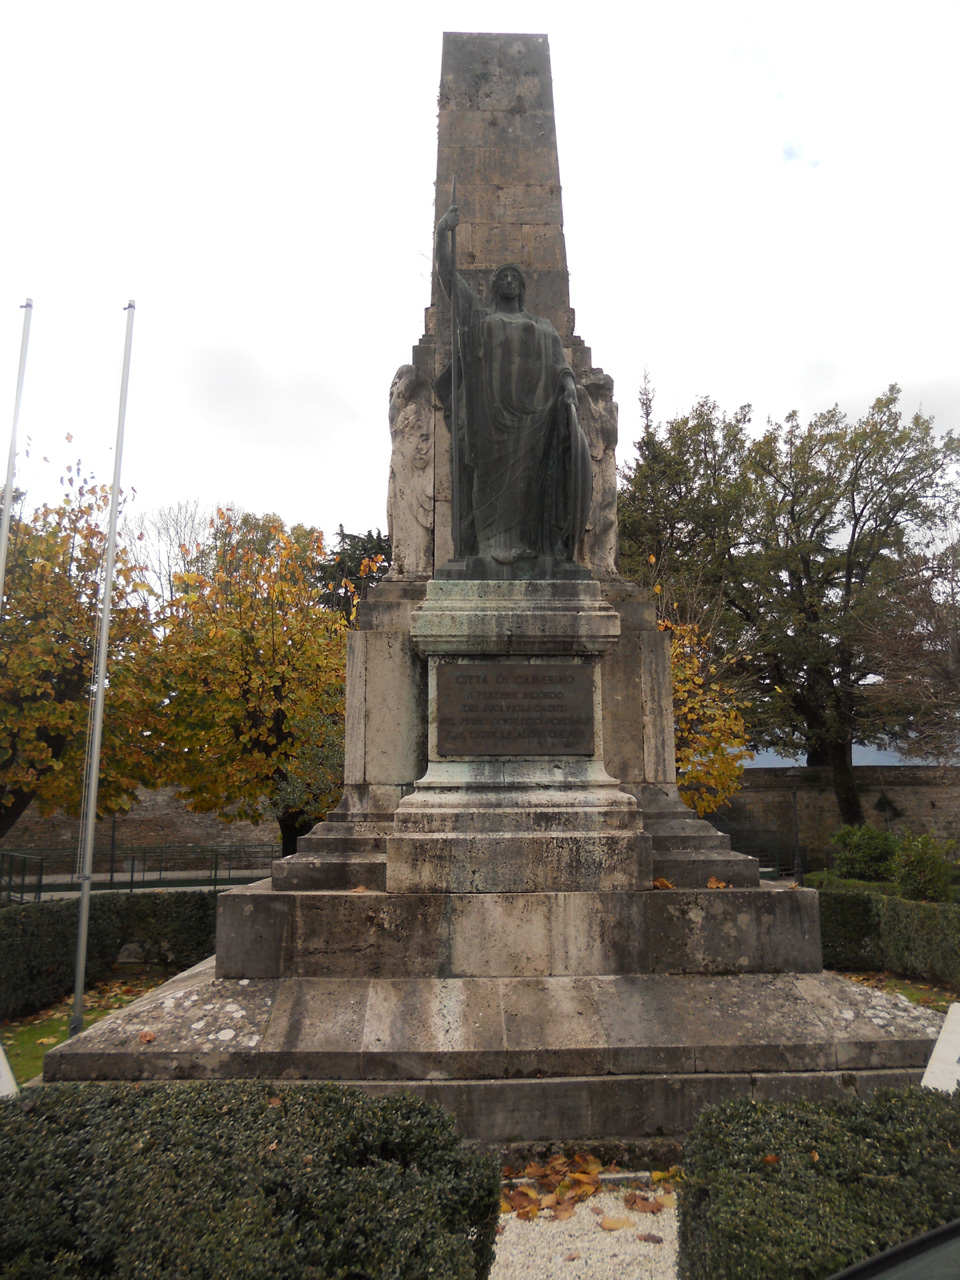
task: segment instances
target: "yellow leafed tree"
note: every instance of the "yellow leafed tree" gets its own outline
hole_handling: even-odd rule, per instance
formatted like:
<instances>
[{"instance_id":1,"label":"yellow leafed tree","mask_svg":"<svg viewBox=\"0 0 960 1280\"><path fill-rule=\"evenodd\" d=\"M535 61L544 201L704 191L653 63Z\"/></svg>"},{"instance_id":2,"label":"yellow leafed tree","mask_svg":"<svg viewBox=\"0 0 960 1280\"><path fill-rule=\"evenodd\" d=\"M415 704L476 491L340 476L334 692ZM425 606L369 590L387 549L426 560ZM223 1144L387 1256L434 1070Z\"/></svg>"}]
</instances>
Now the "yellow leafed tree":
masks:
<instances>
[{"instance_id":1,"label":"yellow leafed tree","mask_svg":"<svg viewBox=\"0 0 960 1280\"><path fill-rule=\"evenodd\" d=\"M747 733L741 710L749 706L724 674L725 662L711 653L708 636L695 624L664 620L659 623L660 629L670 633L678 786L684 802L701 816L720 808L738 790L745 762L754 756L747 746Z\"/></svg>"},{"instance_id":2,"label":"yellow leafed tree","mask_svg":"<svg viewBox=\"0 0 960 1280\"><path fill-rule=\"evenodd\" d=\"M44 505L28 515L18 503L11 515L5 594L0 619L0 837L6 835L33 801L44 814L60 807L76 815L83 795L84 756L94 664L94 642L99 626L105 541L104 525L110 502L109 488L83 476L79 462L66 468L63 498L55 505ZM119 548L114 575L98 804L100 814L128 809L139 785L155 783L153 708L144 684L144 672L158 644L148 609L139 593L138 572L124 548Z\"/></svg>"},{"instance_id":3,"label":"yellow leafed tree","mask_svg":"<svg viewBox=\"0 0 960 1280\"><path fill-rule=\"evenodd\" d=\"M220 510L199 570L178 576L179 593L166 612L158 673L163 684L164 732L170 776L191 809L257 822L272 813L280 827L284 854L295 851L295 843L338 799L342 784L346 622L339 613L323 606L330 573L321 533L298 526L289 532L277 517L239 517Z\"/></svg>"}]
</instances>

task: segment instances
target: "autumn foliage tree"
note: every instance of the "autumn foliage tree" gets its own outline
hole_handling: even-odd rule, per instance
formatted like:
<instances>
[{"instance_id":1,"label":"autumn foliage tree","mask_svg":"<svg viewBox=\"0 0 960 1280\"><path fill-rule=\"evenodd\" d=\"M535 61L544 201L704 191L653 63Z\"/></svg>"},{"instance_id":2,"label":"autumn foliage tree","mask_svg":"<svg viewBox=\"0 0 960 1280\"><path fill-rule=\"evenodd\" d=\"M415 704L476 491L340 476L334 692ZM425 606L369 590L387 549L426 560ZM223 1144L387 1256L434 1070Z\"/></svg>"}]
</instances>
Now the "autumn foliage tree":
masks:
<instances>
[{"instance_id":1,"label":"autumn foliage tree","mask_svg":"<svg viewBox=\"0 0 960 1280\"><path fill-rule=\"evenodd\" d=\"M289 532L276 516L234 518L229 511L219 510L197 568L177 576L178 593L163 618L165 633L157 666L163 707L166 773L193 810L257 823L270 813L279 824L284 854L295 852L297 836L305 834L339 797L342 781L343 724L346 626L340 614L323 606L328 581L322 533L299 526Z\"/></svg>"},{"instance_id":2,"label":"autumn foliage tree","mask_svg":"<svg viewBox=\"0 0 960 1280\"><path fill-rule=\"evenodd\" d=\"M65 491L61 501L26 514L21 499L12 513L4 599L0 621L0 837L6 835L34 800L43 814L61 808L76 815L82 800L85 749L100 609L109 488L82 476L80 463L66 468ZM152 710L144 685L144 673L158 646L149 613L138 591L139 572L128 553L119 548L112 588L111 620L98 804L100 814L128 809L138 786L156 781Z\"/></svg>"},{"instance_id":3,"label":"autumn foliage tree","mask_svg":"<svg viewBox=\"0 0 960 1280\"><path fill-rule=\"evenodd\" d=\"M932 420L917 412L907 419L899 407L899 388L892 386L854 423L836 407L802 424L794 413L756 438L747 435L748 406L728 417L711 400L700 401L690 414L655 427L649 414L635 464L624 471L621 498L622 562L628 572L679 606L681 619L711 633L714 655L731 661L750 689L747 722L751 742L830 768L841 818L850 825L863 821L852 765L853 744L899 745L918 754L960 743L960 718L943 710L957 706L957 672L949 664L949 641L935 635L935 608L949 599L928 551L958 499L954 468L960 456L960 440L934 431ZM911 601L904 584L925 583Z\"/></svg>"},{"instance_id":4,"label":"autumn foliage tree","mask_svg":"<svg viewBox=\"0 0 960 1280\"><path fill-rule=\"evenodd\" d=\"M686 804L702 816L723 806L738 789L746 762L752 758L743 713L748 706L730 677L731 664L713 652L708 634L702 634L697 624L665 619L659 622L660 629L669 632L671 652L676 759L679 791Z\"/></svg>"}]
</instances>

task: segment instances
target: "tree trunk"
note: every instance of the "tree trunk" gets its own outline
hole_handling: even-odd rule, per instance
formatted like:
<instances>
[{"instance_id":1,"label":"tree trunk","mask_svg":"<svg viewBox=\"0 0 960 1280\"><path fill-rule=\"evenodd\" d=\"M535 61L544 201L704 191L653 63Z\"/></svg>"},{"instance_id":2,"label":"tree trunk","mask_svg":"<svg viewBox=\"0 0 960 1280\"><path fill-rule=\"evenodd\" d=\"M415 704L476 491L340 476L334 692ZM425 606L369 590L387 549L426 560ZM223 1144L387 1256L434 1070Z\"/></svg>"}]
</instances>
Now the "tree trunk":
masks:
<instances>
[{"instance_id":1,"label":"tree trunk","mask_svg":"<svg viewBox=\"0 0 960 1280\"><path fill-rule=\"evenodd\" d=\"M305 817L301 811L284 813L276 818L280 829L282 842L281 857L293 856L297 851L297 842L299 837L308 834L313 828L315 823L312 817Z\"/></svg>"},{"instance_id":2,"label":"tree trunk","mask_svg":"<svg viewBox=\"0 0 960 1280\"><path fill-rule=\"evenodd\" d=\"M17 791L13 793L13 802L9 805L0 808L0 839L6 836L33 801L36 792L32 791Z\"/></svg>"},{"instance_id":3,"label":"tree trunk","mask_svg":"<svg viewBox=\"0 0 960 1280\"><path fill-rule=\"evenodd\" d=\"M852 744L838 741L830 744L828 752L837 804L842 824L852 826L863 825L865 821L862 805L857 789L852 764Z\"/></svg>"}]
</instances>

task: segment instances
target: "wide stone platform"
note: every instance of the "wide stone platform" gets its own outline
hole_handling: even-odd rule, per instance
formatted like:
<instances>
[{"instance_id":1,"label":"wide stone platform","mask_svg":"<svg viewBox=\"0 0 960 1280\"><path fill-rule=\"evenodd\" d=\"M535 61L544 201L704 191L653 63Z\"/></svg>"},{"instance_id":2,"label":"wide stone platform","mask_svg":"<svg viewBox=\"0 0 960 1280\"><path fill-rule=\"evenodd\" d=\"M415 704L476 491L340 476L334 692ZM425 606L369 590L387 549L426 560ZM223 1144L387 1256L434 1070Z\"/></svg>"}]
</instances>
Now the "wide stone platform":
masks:
<instances>
[{"instance_id":1,"label":"wide stone platform","mask_svg":"<svg viewBox=\"0 0 960 1280\"><path fill-rule=\"evenodd\" d=\"M940 1016L828 973L411 979L375 978L217 979L210 959L46 1054L45 1079L198 1079L212 1077L340 1081L377 1093L406 1089L440 1102L454 1113L465 1136L496 1142L601 1138L624 1140L686 1133L703 1104L729 1097L820 1098L918 1081L939 1030Z\"/></svg>"}]
</instances>

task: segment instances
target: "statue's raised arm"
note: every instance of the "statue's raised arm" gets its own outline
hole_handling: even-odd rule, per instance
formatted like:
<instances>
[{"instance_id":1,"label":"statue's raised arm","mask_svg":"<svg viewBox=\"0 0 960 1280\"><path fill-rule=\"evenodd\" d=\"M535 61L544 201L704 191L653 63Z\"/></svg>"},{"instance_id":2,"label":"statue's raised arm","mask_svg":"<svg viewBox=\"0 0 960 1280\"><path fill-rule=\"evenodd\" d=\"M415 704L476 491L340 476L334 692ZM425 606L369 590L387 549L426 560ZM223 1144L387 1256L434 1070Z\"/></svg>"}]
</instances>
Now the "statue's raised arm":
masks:
<instances>
[{"instance_id":1,"label":"statue's raised arm","mask_svg":"<svg viewBox=\"0 0 960 1280\"><path fill-rule=\"evenodd\" d=\"M453 204L439 221L436 232L436 262L439 281L447 297L451 298L454 292L453 279L455 272L455 265L452 247L451 233L459 224L459 208Z\"/></svg>"}]
</instances>

